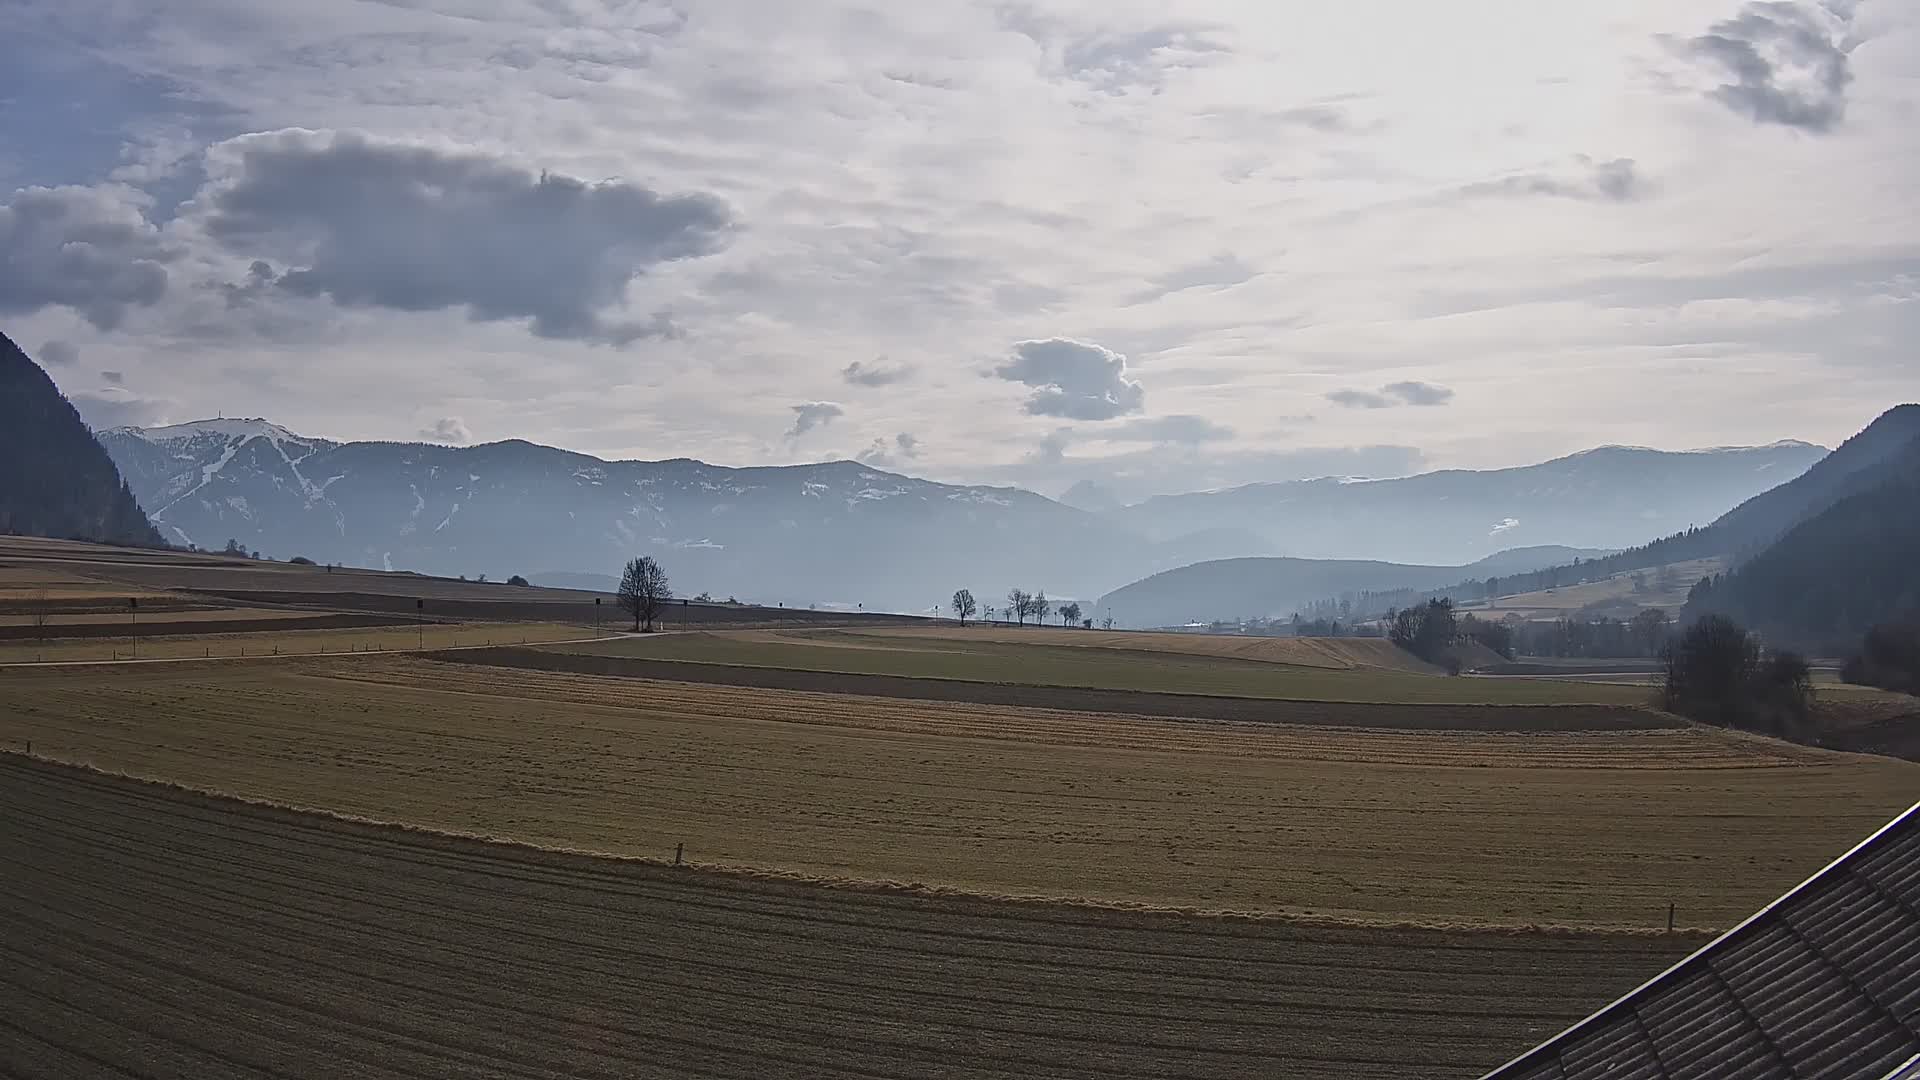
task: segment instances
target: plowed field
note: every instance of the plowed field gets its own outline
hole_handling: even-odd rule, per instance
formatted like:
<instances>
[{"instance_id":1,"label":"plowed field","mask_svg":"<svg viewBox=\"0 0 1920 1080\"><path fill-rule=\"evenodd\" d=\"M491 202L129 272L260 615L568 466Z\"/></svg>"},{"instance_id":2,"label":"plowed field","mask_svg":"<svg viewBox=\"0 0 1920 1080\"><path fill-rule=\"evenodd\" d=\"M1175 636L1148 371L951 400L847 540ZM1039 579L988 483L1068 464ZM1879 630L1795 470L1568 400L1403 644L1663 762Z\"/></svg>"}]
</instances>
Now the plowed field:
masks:
<instances>
[{"instance_id":1,"label":"plowed field","mask_svg":"<svg viewBox=\"0 0 1920 1080\"><path fill-rule=\"evenodd\" d=\"M1463 1077L1476 1075L1649 976L1700 939L1686 935L1515 934L1346 928L894 895L816 887L493 845L230 802L0 754L0 1071L11 1077L420 1077L1001 1078Z\"/></svg>"},{"instance_id":2,"label":"plowed field","mask_svg":"<svg viewBox=\"0 0 1920 1080\"><path fill-rule=\"evenodd\" d=\"M1185 637L1177 634L1137 634L1045 629L949 628L888 631L693 632L619 639L555 647L570 654L707 663L715 665L941 679L973 682L1300 700L1432 704L1542 704L1565 703L1643 704L1652 699L1647 688L1547 679L1465 679L1440 676L1385 642L1327 642Z\"/></svg>"},{"instance_id":3,"label":"plowed field","mask_svg":"<svg viewBox=\"0 0 1920 1080\"><path fill-rule=\"evenodd\" d=\"M1920 789L1920 766L1695 729L1540 734L1329 729L1305 725L1215 723L565 675L372 657L261 664L98 668L87 673L0 671L0 739L33 740L36 753L261 799L554 846L661 857L684 842L689 860L832 879L921 883L983 895L1061 897L1186 909L1258 910L1438 924L1662 926L1671 901L1682 925L1725 926L1756 909L1909 804Z\"/></svg>"}]
</instances>

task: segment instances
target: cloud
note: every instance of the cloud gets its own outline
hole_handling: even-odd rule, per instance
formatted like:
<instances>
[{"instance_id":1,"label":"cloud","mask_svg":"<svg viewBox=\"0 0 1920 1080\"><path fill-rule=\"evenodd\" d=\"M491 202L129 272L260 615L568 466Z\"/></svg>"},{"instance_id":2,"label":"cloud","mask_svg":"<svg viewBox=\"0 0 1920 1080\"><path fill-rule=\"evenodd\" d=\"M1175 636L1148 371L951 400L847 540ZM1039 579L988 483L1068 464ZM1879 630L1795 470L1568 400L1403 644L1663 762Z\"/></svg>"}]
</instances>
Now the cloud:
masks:
<instances>
[{"instance_id":1,"label":"cloud","mask_svg":"<svg viewBox=\"0 0 1920 1080\"><path fill-rule=\"evenodd\" d=\"M913 375L913 369L907 365L888 365L883 357L871 363L854 361L841 370L842 379L849 384L867 387L882 387L907 380Z\"/></svg>"},{"instance_id":2,"label":"cloud","mask_svg":"<svg viewBox=\"0 0 1920 1080\"><path fill-rule=\"evenodd\" d=\"M1598 161L1580 154L1574 160L1574 168L1568 172L1554 173L1536 171L1511 174L1492 180L1467 185L1459 189L1460 194L1467 196L1504 196L1515 197L1546 196L1588 201L1626 202L1645 192L1646 186L1633 159L1619 158L1607 161Z\"/></svg>"},{"instance_id":3,"label":"cloud","mask_svg":"<svg viewBox=\"0 0 1920 1080\"><path fill-rule=\"evenodd\" d=\"M434 422L431 426L420 430L419 434L424 440L458 445L468 443L471 439L470 431L460 417L443 417Z\"/></svg>"},{"instance_id":4,"label":"cloud","mask_svg":"<svg viewBox=\"0 0 1920 1080\"><path fill-rule=\"evenodd\" d=\"M1139 411L1144 407L1144 386L1128 378L1126 357L1098 345L1060 338L1016 342L1011 359L993 370L998 377L1034 388L1024 408L1030 414L1081 420L1104 420Z\"/></svg>"},{"instance_id":5,"label":"cloud","mask_svg":"<svg viewBox=\"0 0 1920 1080\"><path fill-rule=\"evenodd\" d=\"M418 311L463 308L474 322L527 318L535 336L617 344L673 332L664 315L633 322L620 317L628 283L655 265L718 251L733 220L728 204L707 194L662 195L631 181L610 180L594 183L555 173L536 173L502 158L340 133L288 130L238 137L208 150L210 182L199 197L206 231L229 250L255 260L246 283L230 287L229 298L257 293L268 284L301 296L328 296L343 306ZM272 261L291 267L275 274Z\"/></svg>"},{"instance_id":6,"label":"cloud","mask_svg":"<svg viewBox=\"0 0 1920 1080\"><path fill-rule=\"evenodd\" d=\"M130 426L152 426L165 422L174 403L166 399L143 398L121 387L107 387L96 393L84 392L72 394L69 399L88 425L96 430Z\"/></svg>"},{"instance_id":7,"label":"cloud","mask_svg":"<svg viewBox=\"0 0 1920 1080\"><path fill-rule=\"evenodd\" d=\"M1382 393L1398 399L1405 404L1417 406L1436 406L1445 404L1454 397L1454 390L1443 386L1417 381L1401 381L1382 387Z\"/></svg>"},{"instance_id":8,"label":"cloud","mask_svg":"<svg viewBox=\"0 0 1920 1080\"><path fill-rule=\"evenodd\" d=\"M1851 19L1851 5L1829 5L1819 10L1800 3L1772 1L1747 3L1736 17L1712 25L1707 33L1684 42L1684 52L1733 76L1734 80L1708 91L1711 98L1758 123L1783 125L1814 133L1828 133L1844 120L1847 89L1852 80L1849 49L1840 42Z\"/></svg>"},{"instance_id":9,"label":"cloud","mask_svg":"<svg viewBox=\"0 0 1920 1080\"><path fill-rule=\"evenodd\" d=\"M169 287L167 265L177 256L143 215L136 195L118 186L100 188L32 187L15 192L11 202L0 206L0 315L26 315L51 306L69 306L100 330L118 328L130 308L157 304Z\"/></svg>"},{"instance_id":10,"label":"cloud","mask_svg":"<svg viewBox=\"0 0 1920 1080\"><path fill-rule=\"evenodd\" d=\"M1355 408L1381 409L1391 407L1395 402L1380 394L1351 389L1341 389L1325 394L1327 400L1344 407Z\"/></svg>"},{"instance_id":11,"label":"cloud","mask_svg":"<svg viewBox=\"0 0 1920 1080\"><path fill-rule=\"evenodd\" d=\"M71 343L56 339L45 342L39 351L38 358L43 365L61 367L70 366L76 363L79 356L78 351Z\"/></svg>"},{"instance_id":12,"label":"cloud","mask_svg":"<svg viewBox=\"0 0 1920 1080\"><path fill-rule=\"evenodd\" d=\"M1234 437L1233 429L1191 414L1175 414L1159 417L1134 419L1100 430L1099 437L1110 441L1166 443L1189 445L1229 440Z\"/></svg>"},{"instance_id":13,"label":"cloud","mask_svg":"<svg viewBox=\"0 0 1920 1080\"><path fill-rule=\"evenodd\" d=\"M844 409L837 403L825 401L818 401L795 405L790 407L795 416L793 424L786 434L788 439L796 440L814 429L825 426L835 419L844 415Z\"/></svg>"},{"instance_id":14,"label":"cloud","mask_svg":"<svg viewBox=\"0 0 1920 1080\"><path fill-rule=\"evenodd\" d=\"M1385 385L1375 392L1347 388L1330 392L1324 396L1327 400L1347 408L1382 409L1405 405L1416 406L1437 406L1447 404L1455 395L1453 390L1440 385L1416 381L1403 381Z\"/></svg>"},{"instance_id":15,"label":"cloud","mask_svg":"<svg viewBox=\"0 0 1920 1080\"><path fill-rule=\"evenodd\" d=\"M877 438L864 450L854 457L862 463L882 468L896 467L903 462L917 459L920 455L919 440L914 434L902 432L895 435L892 440Z\"/></svg>"},{"instance_id":16,"label":"cloud","mask_svg":"<svg viewBox=\"0 0 1920 1080\"><path fill-rule=\"evenodd\" d=\"M100 373L103 380L110 385L119 386L124 384L125 380L123 373L115 370L104 370Z\"/></svg>"}]
</instances>

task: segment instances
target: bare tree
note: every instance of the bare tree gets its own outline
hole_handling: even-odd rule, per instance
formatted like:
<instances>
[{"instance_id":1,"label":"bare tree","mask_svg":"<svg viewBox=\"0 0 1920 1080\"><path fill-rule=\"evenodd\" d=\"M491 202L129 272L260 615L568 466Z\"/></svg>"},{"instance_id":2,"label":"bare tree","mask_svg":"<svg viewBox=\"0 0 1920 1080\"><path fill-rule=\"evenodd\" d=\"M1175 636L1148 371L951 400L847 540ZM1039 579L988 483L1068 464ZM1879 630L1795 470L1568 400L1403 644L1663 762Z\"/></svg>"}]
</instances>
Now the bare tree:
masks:
<instances>
[{"instance_id":1,"label":"bare tree","mask_svg":"<svg viewBox=\"0 0 1920 1080\"><path fill-rule=\"evenodd\" d=\"M1037 625L1043 624L1051 611L1051 606L1043 589L1032 596L1031 612Z\"/></svg>"},{"instance_id":2,"label":"bare tree","mask_svg":"<svg viewBox=\"0 0 1920 1080\"><path fill-rule=\"evenodd\" d=\"M1058 613L1061 618L1064 626L1070 626L1080 622L1082 614L1081 605L1077 602L1071 602L1060 606Z\"/></svg>"},{"instance_id":3,"label":"bare tree","mask_svg":"<svg viewBox=\"0 0 1920 1080\"><path fill-rule=\"evenodd\" d=\"M1031 611L1032 597L1023 590L1016 588L1009 591L1007 598L1009 603L1008 612L1015 617L1020 625L1024 625L1025 619Z\"/></svg>"},{"instance_id":4,"label":"bare tree","mask_svg":"<svg viewBox=\"0 0 1920 1080\"><path fill-rule=\"evenodd\" d=\"M631 560L626 564L618 590L617 601L620 608L633 616L635 631L645 630L651 633L659 611L673 595L666 573L657 560L650 556L643 556Z\"/></svg>"},{"instance_id":5,"label":"bare tree","mask_svg":"<svg viewBox=\"0 0 1920 1080\"><path fill-rule=\"evenodd\" d=\"M963 588L953 594L951 605L963 628L968 620L978 611L978 605L970 590Z\"/></svg>"},{"instance_id":6,"label":"bare tree","mask_svg":"<svg viewBox=\"0 0 1920 1080\"><path fill-rule=\"evenodd\" d=\"M37 640L44 641L51 613L51 606L47 593L44 589L35 591L31 598L30 618Z\"/></svg>"}]
</instances>

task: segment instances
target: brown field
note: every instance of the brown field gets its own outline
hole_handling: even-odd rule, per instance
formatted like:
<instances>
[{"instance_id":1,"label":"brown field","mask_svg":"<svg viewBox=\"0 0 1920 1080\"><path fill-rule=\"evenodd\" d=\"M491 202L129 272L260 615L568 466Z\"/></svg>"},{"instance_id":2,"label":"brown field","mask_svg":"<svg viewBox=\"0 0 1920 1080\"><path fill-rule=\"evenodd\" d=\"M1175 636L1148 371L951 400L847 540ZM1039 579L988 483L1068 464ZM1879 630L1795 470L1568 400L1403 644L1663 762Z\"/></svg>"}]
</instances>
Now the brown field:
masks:
<instances>
[{"instance_id":1,"label":"brown field","mask_svg":"<svg viewBox=\"0 0 1920 1080\"><path fill-rule=\"evenodd\" d=\"M1010 683L749 666L735 663L689 662L600 654L601 645L616 651L630 638L542 647L507 647L467 650L446 659L466 664L644 680L967 704L1201 720L1393 730L1529 732L1618 731L1684 727L1684 719L1648 707L1578 703L1584 692L1574 693L1572 703L1469 704L1354 701L1331 695L1320 699L1237 697L1221 693L1189 694L1083 685ZM1326 682L1288 681L1284 688L1299 693L1327 690ZM1342 675L1334 690L1352 690L1354 675ZM1631 701L1649 697L1641 692L1629 695Z\"/></svg>"},{"instance_id":2,"label":"brown field","mask_svg":"<svg viewBox=\"0 0 1920 1080\"><path fill-rule=\"evenodd\" d=\"M476 647L574 640L592 636L593 630L571 625L528 623L428 623L423 627L393 623L308 630L296 629L297 622L280 628L227 633L194 633L195 625L167 627L171 632L161 636L142 635L136 646L128 636L53 639L43 642L24 637L0 637L0 664L70 663L135 659L158 660L319 655L356 652L391 652ZM322 626L338 620L323 616L315 616ZM70 672L63 677L77 680L85 676ZM368 617L349 615L345 619L360 620Z\"/></svg>"},{"instance_id":3,"label":"brown field","mask_svg":"<svg viewBox=\"0 0 1920 1080\"><path fill-rule=\"evenodd\" d=\"M511 586L500 582L466 581L401 572L342 567L328 573L325 567L238 558L203 552L155 551L34 538L0 536L0 611L23 614L38 601L39 585L48 575L75 583L90 599L122 606L127 595L185 597L216 606L297 608L414 615L416 600L426 600L428 617L490 622L561 622L616 627L621 619L609 595L577 590ZM911 625L926 621L902 616L676 602L663 614L663 625L676 629L696 627L868 626ZM21 575L22 584L9 596L8 573Z\"/></svg>"},{"instance_id":4,"label":"brown field","mask_svg":"<svg viewBox=\"0 0 1920 1080\"><path fill-rule=\"evenodd\" d=\"M1671 901L1683 926L1727 926L1802 878L1920 795L1920 766L1698 729L1559 733L1356 731L1287 724L1230 724L556 675L385 656L310 661L103 667L86 674L17 668L0 673L0 739L32 741L38 754L265 800L553 846L659 857L684 842L690 860L832 879L914 882L990 896L1066 897L1179 909L1252 910L1428 924L1662 926Z\"/></svg>"},{"instance_id":5,"label":"brown field","mask_svg":"<svg viewBox=\"0 0 1920 1080\"><path fill-rule=\"evenodd\" d=\"M344 1075L363 1077L1049 1077L1172 1078L1475 1076L1614 996L1700 943L1694 935L1521 934L1340 927L1271 920L1232 920L843 890L495 845L230 802L0 754L0 955L0 1060L9 1076L230 1077Z\"/></svg>"},{"instance_id":6,"label":"brown field","mask_svg":"<svg viewBox=\"0 0 1920 1080\"><path fill-rule=\"evenodd\" d=\"M855 676L888 676L1008 686L1051 687L1283 700L1435 705L1647 704L1652 697L1644 689L1562 679L1473 680L1440 676L1384 641L1299 639L1284 642L1212 637L1189 643L1180 635L1030 630L962 630L949 624L903 629L860 627L761 632L725 631L639 635L569 645L552 651L575 655L724 666L753 671L813 671ZM1267 660L1229 654L1235 645L1264 653ZM1284 661L1291 654L1311 662L1299 664Z\"/></svg>"},{"instance_id":7,"label":"brown field","mask_svg":"<svg viewBox=\"0 0 1920 1080\"><path fill-rule=\"evenodd\" d=\"M896 640L901 649L941 648L945 642L993 642L1157 652L1170 654L1233 658L1301 667L1341 670L1374 669L1438 675L1439 670L1382 639L1336 638L1271 638L1224 635L1107 631L1059 628L942 625L930 630L912 628L863 630L860 636L878 642ZM770 640L808 644L834 644L834 636L803 632L771 631L754 635Z\"/></svg>"}]
</instances>

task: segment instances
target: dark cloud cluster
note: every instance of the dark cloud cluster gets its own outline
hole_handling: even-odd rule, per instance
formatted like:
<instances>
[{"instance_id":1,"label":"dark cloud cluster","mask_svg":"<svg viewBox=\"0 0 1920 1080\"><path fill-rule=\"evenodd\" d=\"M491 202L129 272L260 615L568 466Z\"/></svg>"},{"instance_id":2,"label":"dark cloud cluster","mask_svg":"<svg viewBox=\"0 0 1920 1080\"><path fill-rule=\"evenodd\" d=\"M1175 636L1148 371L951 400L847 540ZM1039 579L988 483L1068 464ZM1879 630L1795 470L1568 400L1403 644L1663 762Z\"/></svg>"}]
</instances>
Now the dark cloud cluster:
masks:
<instances>
[{"instance_id":1,"label":"dark cloud cluster","mask_svg":"<svg viewBox=\"0 0 1920 1080\"><path fill-rule=\"evenodd\" d=\"M139 209L111 188L35 188L20 189L0 210L0 315L25 315L53 305L72 308L100 330L118 328L131 307L154 305L166 293L169 283L167 264L177 256Z\"/></svg>"},{"instance_id":2,"label":"dark cloud cluster","mask_svg":"<svg viewBox=\"0 0 1920 1080\"><path fill-rule=\"evenodd\" d=\"M1341 389L1325 394L1327 400L1347 408L1381 409L1401 406L1438 406L1446 404L1455 396L1454 391L1444 386L1416 381L1400 381L1383 386L1377 391L1366 391L1354 389Z\"/></svg>"},{"instance_id":3,"label":"dark cloud cluster","mask_svg":"<svg viewBox=\"0 0 1920 1080\"><path fill-rule=\"evenodd\" d=\"M725 202L706 194L662 195L636 183L614 180L595 183L551 173L536 173L499 158L375 140L354 134L289 130L235 139L214 149L209 157L227 168L203 195L206 231L230 250L255 259L246 282L229 287L228 298L244 300L270 287L303 296L329 296L339 305L421 311L464 307L476 322L526 318L537 336L616 344L673 332L663 315L634 322L617 318L629 281L661 262L710 254L722 245L733 217ZM291 267L276 273L269 259Z\"/></svg>"},{"instance_id":4,"label":"dark cloud cluster","mask_svg":"<svg viewBox=\"0 0 1920 1080\"><path fill-rule=\"evenodd\" d=\"M866 387L881 387L905 381L913 375L911 367L904 365L889 365L882 356L871 363L859 361L852 362L842 369L841 376L848 384Z\"/></svg>"},{"instance_id":5,"label":"dark cloud cluster","mask_svg":"<svg viewBox=\"0 0 1920 1080\"><path fill-rule=\"evenodd\" d=\"M1469 196L1544 196L1590 201L1624 202L1634 199L1646 189L1634 159L1624 157L1601 162L1585 156L1575 158L1574 168L1564 172L1539 171L1514 174L1464 186L1459 193Z\"/></svg>"},{"instance_id":6,"label":"dark cloud cluster","mask_svg":"<svg viewBox=\"0 0 1920 1080\"><path fill-rule=\"evenodd\" d=\"M1828 133L1843 121L1852 74L1848 46L1842 41L1851 6L1827 7L1834 20L1802 3L1769 0L1747 3L1736 17L1712 25L1707 33L1684 42L1685 53L1732 76L1733 80L1710 91L1711 98L1758 123L1778 124L1814 133Z\"/></svg>"},{"instance_id":7,"label":"dark cloud cluster","mask_svg":"<svg viewBox=\"0 0 1920 1080\"><path fill-rule=\"evenodd\" d=\"M1128 377L1126 357L1098 345L1061 338L1021 341L1014 345L1011 358L993 371L998 377L1033 388L1024 409L1030 414L1081 420L1105 420L1140 411L1144 406L1144 387Z\"/></svg>"},{"instance_id":8,"label":"dark cloud cluster","mask_svg":"<svg viewBox=\"0 0 1920 1080\"><path fill-rule=\"evenodd\" d=\"M792 425L786 434L789 440L796 440L817 428L823 427L844 414L844 409L837 403L826 401L817 401L790 406L795 418Z\"/></svg>"}]
</instances>

